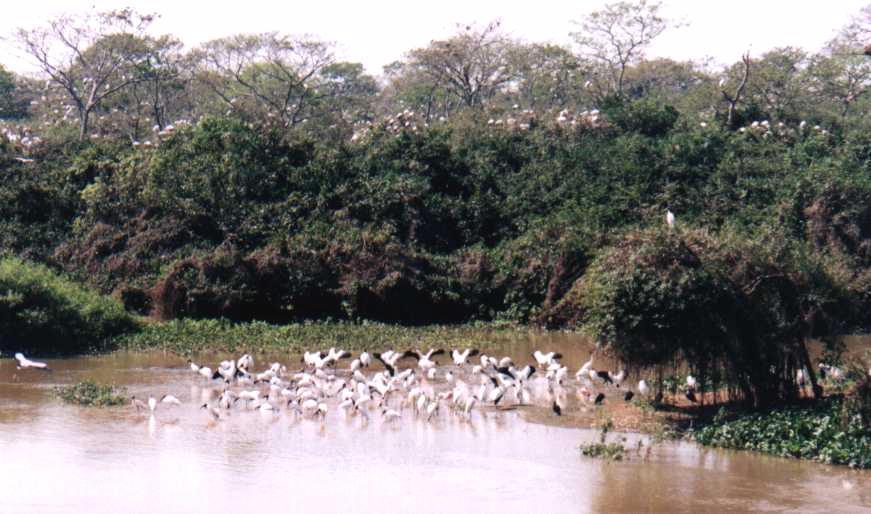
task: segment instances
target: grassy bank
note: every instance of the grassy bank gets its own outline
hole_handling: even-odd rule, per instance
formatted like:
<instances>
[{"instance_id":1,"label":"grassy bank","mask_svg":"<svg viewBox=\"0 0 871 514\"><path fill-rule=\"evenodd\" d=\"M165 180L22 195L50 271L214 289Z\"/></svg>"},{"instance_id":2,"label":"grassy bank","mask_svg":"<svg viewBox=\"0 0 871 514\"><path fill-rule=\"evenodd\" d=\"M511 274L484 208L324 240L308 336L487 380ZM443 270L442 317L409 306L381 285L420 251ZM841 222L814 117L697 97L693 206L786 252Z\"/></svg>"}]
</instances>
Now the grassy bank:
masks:
<instances>
[{"instance_id":1,"label":"grassy bank","mask_svg":"<svg viewBox=\"0 0 871 514\"><path fill-rule=\"evenodd\" d=\"M758 451L783 457L801 458L832 464L843 464L862 469L871 468L871 428L863 421L861 413L852 408L845 407L845 400L838 398L829 398L811 405L774 408L764 412L740 414L730 419L721 413L708 424L692 432L692 437L703 445L725 448Z\"/></svg>"},{"instance_id":2,"label":"grassy bank","mask_svg":"<svg viewBox=\"0 0 871 514\"><path fill-rule=\"evenodd\" d=\"M166 322L146 323L139 332L124 335L114 341L119 348L133 350L157 349L187 355L204 352L299 352L316 348L326 349L332 346L350 350L425 347L464 347L496 342L509 342L525 335L528 329L479 325L411 327L376 323L355 324L351 323L322 322L275 325L262 322L234 323L220 319L198 320L183 319Z\"/></svg>"}]
</instances>

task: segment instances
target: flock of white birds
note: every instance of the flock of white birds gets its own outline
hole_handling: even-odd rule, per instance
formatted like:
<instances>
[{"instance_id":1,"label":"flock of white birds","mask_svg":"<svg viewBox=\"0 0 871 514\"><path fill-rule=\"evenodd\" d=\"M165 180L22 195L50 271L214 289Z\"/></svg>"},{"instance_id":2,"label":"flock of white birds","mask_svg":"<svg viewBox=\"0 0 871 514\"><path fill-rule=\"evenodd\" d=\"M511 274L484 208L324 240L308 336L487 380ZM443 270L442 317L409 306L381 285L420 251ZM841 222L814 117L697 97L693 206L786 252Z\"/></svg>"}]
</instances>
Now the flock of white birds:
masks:
<instances>
[{"instance_id":1,"label":"flock of white birds","mask_svg":"<svg viewBox=\"0 0 871 514\"><path fill-rule=\"evenodd\" d=\"M407 411L430 422L446 411L470 421L474 409L484 406L506 409L539 404L543 397L556 417L562 415L568 394L573 393L581 404L602 405L608 391L621 393L624 401L630 401L638 394L647 398L652 390L644 379L621 388L627 375L623 368L617 372L593 368L593 355L571 376L559 353L535 351L532 355L536 365L528 364L518 368L511 357L499 358L480 353L477 349L451 350L449 363L441 364L435 358L447 354L444 349L375 352L361 352L356 359L347 351L331 348L327 351L304 352L300 364L294 372L280 362L271 362L260 372L254 369L254 358L249 354L220 362L214 369L187 361L191 371L209 386L202 388L201 406L215 422L222 420L233 410L256 411L277 414L283 410L294 416L324 420L331 406L338 408L347 417L358 416L367 421L373 411L389 422L400 419ZM133 395L130 403L136 411L153 413L160 407L180 406L183 402L171 393L158 398L150 396L144 401ZM693 375L687 375L681 388L688 401L698 402L699 385ZM51 370L46 363L29 359L21 353L16 353L17 369ZM838 367L819 363L821 377L836 381L844 379L844 372ZM807 370L798 370L797 383L803 388L806 382ZM652 401L659 403L663 398L660 391Z\"/></svg>"},{"instance_id":2,"label":"flock of white birds","mask_svg":"<svg viewBox=\"0 0 871 514\"><path fill-rule=\"evenodd\" d=\"M639 381L634 391L625 386L620 390L627 373L593 369L593 356L572 376L567 367L561 364L561 353L535 351L532 355L536 363L519 366L509 357L498 358L482 354L476 349L452 350L446 363L440 364L437 358L446 354L445 350L361 353L355 359L350 352L332 348L327 351L304 352L298 369L291 371L280 362L269 363L260 371L255 370L254 358L249 354L223 361L213 368L188 361L192 373L209 386L204 388L200 406L217 423L234 411L257 411L275 414L283 412L295 417L324 420L331 409L338 409L346 417L359 417L367 422L374 414L388 423L410 415L430 422L448 413L469 421L475 410L484 406L501 409L540 404L540 399L545 397L554 415L561 416L568 394L574 393L581 402L596 406L605 402L607 390L619 391L627 402L636 394L647 395L651 391L644 379ZM153 412L162 407L181 404L176 396L166 395L160 398L150 397L145 401L133 397L132 404L137 411Z\"/></svg>"}]
</instances>

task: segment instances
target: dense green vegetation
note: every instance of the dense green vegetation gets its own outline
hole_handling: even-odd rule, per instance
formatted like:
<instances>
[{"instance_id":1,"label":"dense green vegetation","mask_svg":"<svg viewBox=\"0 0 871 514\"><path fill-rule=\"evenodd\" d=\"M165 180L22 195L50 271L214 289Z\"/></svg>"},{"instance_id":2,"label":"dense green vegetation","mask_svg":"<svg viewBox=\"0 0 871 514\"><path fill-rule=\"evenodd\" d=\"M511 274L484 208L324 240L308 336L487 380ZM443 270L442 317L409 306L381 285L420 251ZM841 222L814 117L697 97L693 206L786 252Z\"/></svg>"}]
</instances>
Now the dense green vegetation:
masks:
<instances>
[{"instance_id":1,"label":"dense green vegetation","mask_svg":"<svg viewBox=\"0 0 871 514\"><path fill-rule=\"evenodd\" d=\"M0 72L0 104L7 119L0 127L0 251L46 265L123 303L128 311L167 321L123 338L123 346L169 348L186 352L219 343L230 350L262 340L276 347L335 340L318 332L322 320L339 320L349 329L348 347L358 345L353 327L370 322L408 325L495 322L584 329L634 369L685 361L702 384L721 385L755 405L796 397L796 370L812 369L804 343L807 337L868 329L871 300L871 129L869 121L871 61L859 51L871 11L863 10L817 53L784 47L743 59L722 70L664 59L644 60L643 49L670 25L655 2L618 2L582 20L572 48L515 41L495 24L466 27L387 66L381 84L357 63L339 62L326 42L272 33L221 38L186 52L173 36L154 37L145 30L154 18L127 10L60 18L47 27L20 30L16 38L44 72L38 81ZM126 329L127 315L81 315L97 332L68 317L16 306L19 284L7 294L7 333L20 345L68 351L101 346L107 338ZM602 24L621 28L615 39L597 37ZM664 224L667 209L678 216L674 229Z\"/></svg>"},{"instance_id":2,"label":"dense green vegetation","mask_svg":"<svg viewBox=\"0 0 871 514\"><path fill-rule=\"evenodd\" d=\"M132 319L119 301L105 297L94 291L60 276L46 267L7 257L0 259L0 351L11 352L37 350L43 353L75 353L106 348L110 343L112 338L134 328Z\"/></svg>"},{"instance_id":3,"label":"dense green vegetation","mask_svg":"<svg viewBox=\"0 0 871 514\"><path fill-rule=\"evenodd\" d=\"M140 331L121 336L115 341L121 348L135 350L158 349L188 355L206 352L281 352L300 353L304 350L334 347L352 350L378 351L386 348L475 347L485 344L509 342L527 335L527 330L472 325L411 327L392 324L316 322L272 325L263 322L233 323L226 320L199 320L181 319L171 321L145 324Z\"/></svg>"},{"instance_id":4,"label":"dense green vegetation","mask_svg":"<svg viewBox=\"0 0 871 514\"><path fill-rule=\"evenodd\" d=\"M785 457L803 458L833 464L843 464L859 468L871 468L871 426L859 411L846 408L840 399L828 399L808 406L782 407L759 413L742 414L732 419L718 418L694 432L695 440L706 445L727 448L759 451Z\"/></svg>"},{"instance_id":5,"label":"dense green vegetation","mask_svg":"<svg viewBox=\"0 0 871 514\"><path fill-rule=\"evenodd\" d=\"M65 402L82 406L95 407L101 407L116 406L125 404L128 400L125 389L119 389L111 385L97 383L91 380L85 380L81 382L66 386L60 386L55 388L55 394Z\"/></svg>"}]
</instances>

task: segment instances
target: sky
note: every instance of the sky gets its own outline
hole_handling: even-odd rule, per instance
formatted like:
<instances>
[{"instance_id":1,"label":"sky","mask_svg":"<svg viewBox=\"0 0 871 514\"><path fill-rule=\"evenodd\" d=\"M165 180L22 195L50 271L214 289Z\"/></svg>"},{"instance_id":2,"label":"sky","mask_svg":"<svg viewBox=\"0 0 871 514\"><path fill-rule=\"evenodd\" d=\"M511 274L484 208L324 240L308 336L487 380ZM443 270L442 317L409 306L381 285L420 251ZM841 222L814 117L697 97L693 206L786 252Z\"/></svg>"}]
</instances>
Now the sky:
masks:
<instances>
[{"instance_id":1,"label":"sky","mask_svg":"<svg viewBox=\"0 0 871 514\"><path fill-rule=\"evenodd\" d=\"M495 19L501 20L503 29L511 35L528 42L571 43L569 33L576 29L572 22L603 6L606 0L535 0L531 1L451 0L430 1L394 0L324 0L302 1L234 0L28 0L3 6L0 32L0 64L19 72L33 72L33 66L8 38L17 27L31 28L60 13L115 9L130 6L140 12L161 14L150 30L155 34L169 33L178 37L189 47L219 37L240 33L278 31L290 34L311 34L336 43L335 51L339 59L363 63L370 73L380 74L383 65L402 58L405 52L453 34L457 23L477 23L481 25ZM672 58L679 60L712 58L717 65L736 62L746 50L757 56L774 47L797 46L816 51L871 0L663 0L663 15L686 22L687 26L665 32L651 46L647 56Z\"/></svg>"}]
</instances>

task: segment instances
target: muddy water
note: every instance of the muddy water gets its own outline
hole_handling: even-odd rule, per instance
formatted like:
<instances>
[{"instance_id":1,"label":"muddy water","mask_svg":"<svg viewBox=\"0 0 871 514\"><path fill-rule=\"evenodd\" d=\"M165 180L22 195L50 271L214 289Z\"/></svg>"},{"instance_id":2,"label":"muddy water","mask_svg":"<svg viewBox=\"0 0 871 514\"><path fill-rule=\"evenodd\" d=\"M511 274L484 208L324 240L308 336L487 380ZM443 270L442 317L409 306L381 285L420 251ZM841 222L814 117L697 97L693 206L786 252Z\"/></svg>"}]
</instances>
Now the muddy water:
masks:
<instances>
[{"instance_id":1,"label":"muddy water","mask_svg":"<svg viewBox=\"0 0 871 514\"><path fill-rule=\"evenodd\" d=\"M285 512L442 512L871 512L871 473L750 453L703 449L691 443L661 443L646 460L635 456L623 462L610 463L579 457L578 443L595 439L597 432L570 427L572 411L585 408L569 390L563 418L550 413L550 400L540 378L531 388L529 405L510 410L476 409L469 420L444 410L433 423L417 419L406 409L398 422L385 423L375 409L367 422L360 416L346 418L331 399L326 420L302 419L284 409L272 414L234 409L217 423L199 406L211 397L212 385L190 372L184 359L172 355L119 353L107 356L49 361L54 372L16 371L12 360L0 360L0 512ZM180 407L159 407L152 417L128 408L92 409L63 405L52 396L51 387L87 378L116 383L141 398L172 393L184 402ZM529 361L532 347L560 350L572 371L588 358L590 347L576 338L555 334L489 352L510 355L519 363ZM288 364L298 362L298 356L270 356ZM622 400L610 392L604 409ZM647 437L629 434L627 447ZM448 388L437 380L434 386L439 391ZM261 368L265 358L258 358L254 368Z\"/></svg>"}]
</instances>

